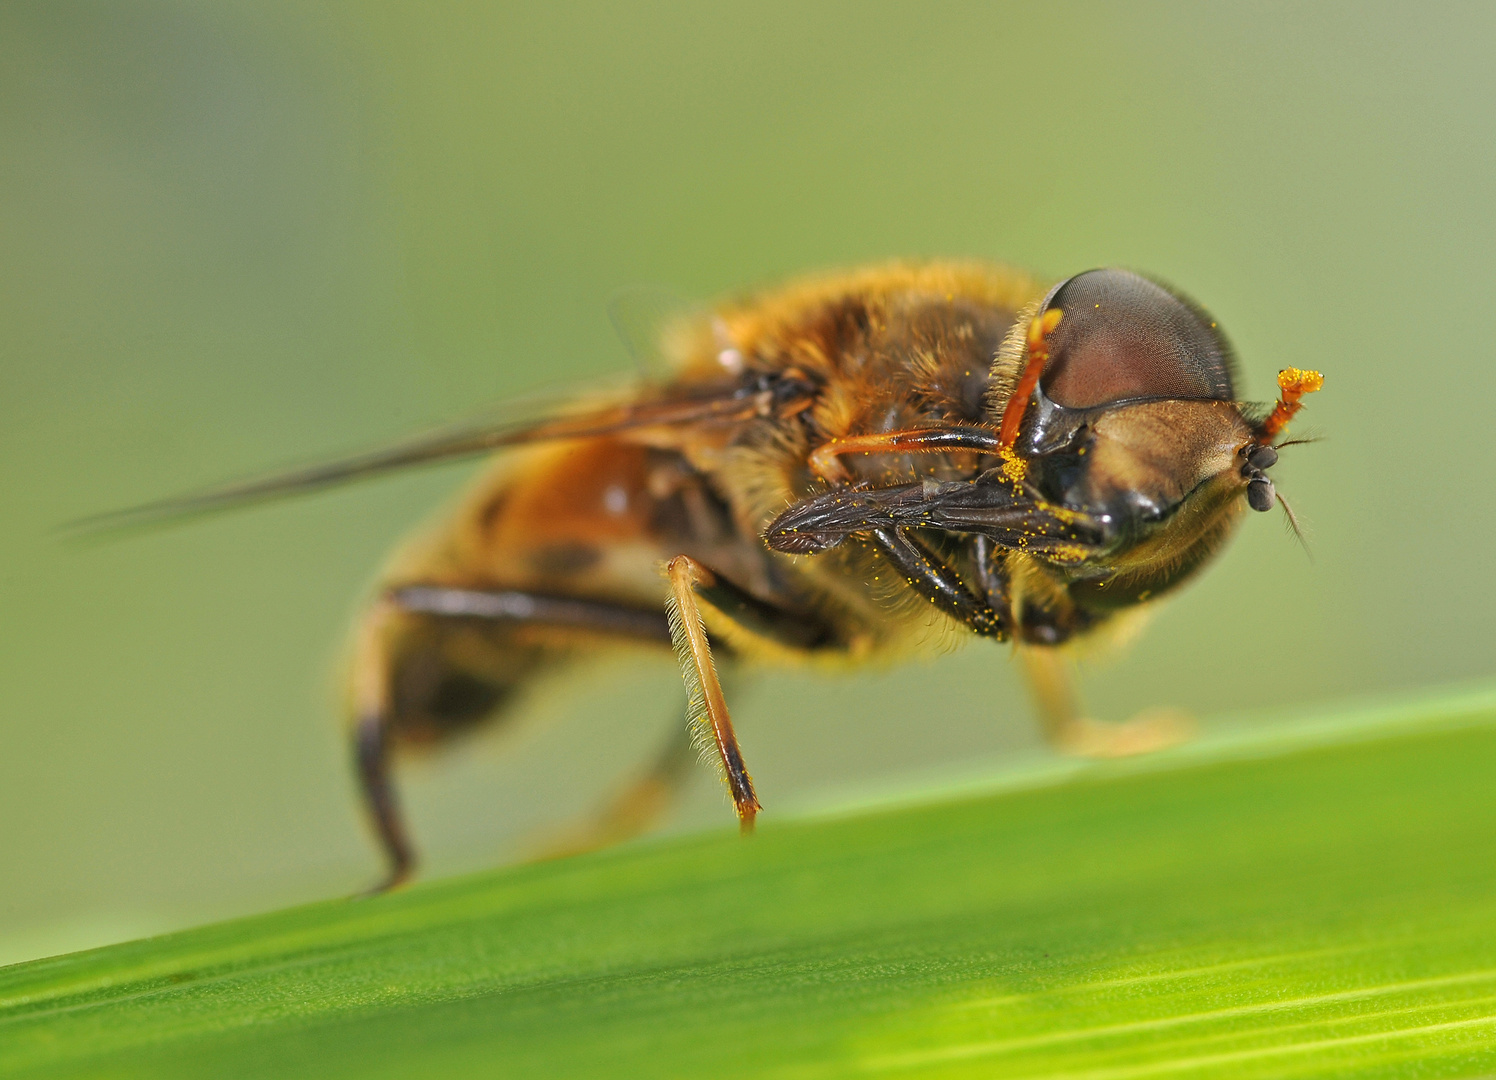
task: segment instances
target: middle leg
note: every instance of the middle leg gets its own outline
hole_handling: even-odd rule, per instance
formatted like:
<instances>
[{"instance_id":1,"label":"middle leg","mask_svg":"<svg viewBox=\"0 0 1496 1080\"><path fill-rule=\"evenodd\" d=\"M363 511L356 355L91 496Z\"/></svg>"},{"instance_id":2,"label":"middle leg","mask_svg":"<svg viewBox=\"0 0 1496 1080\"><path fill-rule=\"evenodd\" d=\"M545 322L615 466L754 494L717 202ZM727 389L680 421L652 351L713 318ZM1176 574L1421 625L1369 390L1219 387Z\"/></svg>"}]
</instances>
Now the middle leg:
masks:
<instances>
[{"instance_id":1,"label":"middle leg","mask_svg":"<svg viewBox=\"0 0 1496 1080\"><path fill-rule=\"evenodd\" d=\"M688 725L698 746L713 747L743 832L751 832L760 806L738 743L716 670L698 599L698 591L720 587L715 573L687 555L677 555L667 566L670 593L667 603L670 631L688 693Z\"/></svg>"},{"instance_id":2,"label":"middle leg","mask_svg":"<svg viewBox=\"0 0 1496 1080\"><path fill-rule=\"evenodd\" d=\"M660 817L694 764L702 757L716 758L744 832L749 831L760 807L730 717L715 660L724 643L705 632L703 611L709 612L715 631L727 630L736 642L748 638L772 643L775 649L801 653L837 647L840 640L830 626L802 611L791 611L763 601L694 558L682 555L672 559L665 570L670 590L667 599L668 624L688 693L687 723L678 727L649 769L592 819L541 846L542 857L555 857L609 845L642 833Z\"/></svg>"}]
</instances>

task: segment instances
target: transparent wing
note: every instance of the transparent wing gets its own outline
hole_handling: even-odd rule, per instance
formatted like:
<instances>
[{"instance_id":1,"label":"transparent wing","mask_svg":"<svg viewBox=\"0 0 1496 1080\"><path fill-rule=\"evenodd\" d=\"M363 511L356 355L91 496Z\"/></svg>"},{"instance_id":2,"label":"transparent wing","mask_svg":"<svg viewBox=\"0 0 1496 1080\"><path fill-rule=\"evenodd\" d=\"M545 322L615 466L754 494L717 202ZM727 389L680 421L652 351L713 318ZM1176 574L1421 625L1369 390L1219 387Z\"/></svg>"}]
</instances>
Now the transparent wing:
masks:
<instances>
[{"instance_id":1,"label":"transparent wing","mask_svg":"<svg viewBox=\"0 0 1496 1080\"><path fill-rule=\"evenodd\" d=\"M700 325L705 308L662 286L640 285L621 289L612 295L607 306L609 320L634 363L640 378L655 384L666 382L675 371L676 364L672 357L672 341L691 327Z\"/></svg>"},{"instance_id":2,"label":"transparent wing","mask_svg":"<svg viewBox=\"0 0 1496 1080\"><path fill-rule=\"evenodd\" d=\"M326 489L407 469L481 455L498 449L548 441L595 437L648 430L737 423L764 414L773 407L772 392L738 384L681 389L671 396L637 400L620 392L611 400L600 401L596 393L585 402L524 403L522 417L514 407L498 410L498 415L447 428L389 446L326 462L245 479L167 499L83 518L64 525L63 532L74 535L110 533L176 521Z\"/></svg>"}]
</instances>

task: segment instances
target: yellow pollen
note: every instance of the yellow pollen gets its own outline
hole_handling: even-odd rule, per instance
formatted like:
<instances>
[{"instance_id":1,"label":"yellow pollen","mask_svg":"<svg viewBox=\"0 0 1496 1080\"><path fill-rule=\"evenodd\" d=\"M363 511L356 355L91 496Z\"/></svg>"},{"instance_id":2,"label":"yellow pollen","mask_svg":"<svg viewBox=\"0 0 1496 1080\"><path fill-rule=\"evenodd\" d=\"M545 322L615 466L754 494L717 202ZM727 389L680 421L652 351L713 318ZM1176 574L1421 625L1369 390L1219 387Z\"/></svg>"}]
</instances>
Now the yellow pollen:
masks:
<instances>
[{"instance_id":1,"label":"yellow pollen","mask_svg":"<svg viewBox=\"0 0 1496 1080\"><path fill-rule=\"evenodd\" d=\"M1281 391L1288 393L1308 394L1320 390L1324 383L1324 376L1318 371L1291 368L1285 368L1278 373L1277 381Z\"/></svg>"}]
</instances>

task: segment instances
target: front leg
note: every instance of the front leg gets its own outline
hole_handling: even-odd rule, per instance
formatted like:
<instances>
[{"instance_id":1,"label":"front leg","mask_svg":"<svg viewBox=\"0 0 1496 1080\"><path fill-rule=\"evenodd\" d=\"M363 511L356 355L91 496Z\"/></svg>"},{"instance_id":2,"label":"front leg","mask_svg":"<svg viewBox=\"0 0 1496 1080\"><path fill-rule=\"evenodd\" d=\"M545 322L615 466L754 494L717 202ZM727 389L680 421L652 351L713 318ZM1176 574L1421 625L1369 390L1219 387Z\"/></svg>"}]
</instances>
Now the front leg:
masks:
<instances>
[{"instance_id":1,"label":"front leg","mask_svg":"<svg viewBox=\"0 0 1496 1080\"><path fill-rule=\"evenodd\" d=\"M1010 636L1012 618L1002 591L984 581L981 595L971 589L962 579L957 569L941 558L905 528L875 529L869 535L874 544L902 574L913 589L940 610L961 622L976 634L1004 641ZM989 566L978 573L984 579L993 571Z\"/></svg>"},{"instance_id":2,"label":"front leg","mask_svg":"<svg viewBox=\"0 0 1496 1080\"><path fill-rule=\"evenodd\" d=\"M1024 667L1046 741L1056 750L1070 755L1092 758L1114 758L1138 755L1176 746L1192 738L1196 729L1193 719L1182 711L1165 708L1148 709L1121 723L1098 721L1087 716L1074 683L1071 661L1056 647L1020 645L1017 650Z\"/></svg>"}]
</instances>

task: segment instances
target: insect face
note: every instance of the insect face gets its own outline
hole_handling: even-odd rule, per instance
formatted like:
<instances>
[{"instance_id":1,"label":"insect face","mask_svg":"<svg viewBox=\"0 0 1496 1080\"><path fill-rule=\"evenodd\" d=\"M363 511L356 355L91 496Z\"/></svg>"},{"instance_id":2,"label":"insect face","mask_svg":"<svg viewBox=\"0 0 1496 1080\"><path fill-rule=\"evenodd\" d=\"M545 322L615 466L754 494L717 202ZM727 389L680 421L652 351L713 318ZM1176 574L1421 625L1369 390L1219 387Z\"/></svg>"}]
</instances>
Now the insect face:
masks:
<instances>
[{"instance_id":1,"label":"insect face","mask_svg":"<svg viewBox=\"0 0 1496 1080\"><path fill-rule=\"evenodd\" d=\"M1154 282L1123 270L1103 269L1069 278L1050 293L1037 317L1056 310L1062 315L1047 339L1047 360L1015 450L1027 461L1026 476L1044 498L1093 522L1097 533L1090 556L1065 570L1071 597L1090 611L1121 607L1162 592L1191 575L1224 540L1240 514L1243 494L1252 508L1268 509L1274 496L1263 471L1277 459L1273 448L1255 443L1256 431L1235 402L1232 351L1215 322L1202 310Z\"/></svg>"}]
</instances>

